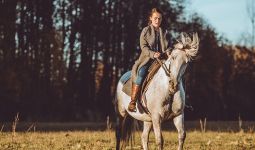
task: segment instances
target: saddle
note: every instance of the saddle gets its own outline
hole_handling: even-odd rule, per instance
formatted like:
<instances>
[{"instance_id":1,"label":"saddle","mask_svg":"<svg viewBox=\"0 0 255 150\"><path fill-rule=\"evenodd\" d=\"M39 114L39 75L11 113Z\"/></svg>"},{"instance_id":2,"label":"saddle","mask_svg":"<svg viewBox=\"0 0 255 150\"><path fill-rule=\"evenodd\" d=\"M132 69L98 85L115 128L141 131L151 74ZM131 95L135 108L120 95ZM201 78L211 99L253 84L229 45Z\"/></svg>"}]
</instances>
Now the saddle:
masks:
<instances>
[{"instance_id":1,"label":"saddle","mask_svg":"<svg viewBox=\"0 0 255 150\"><path fill-rule=\"evenodd\" d=\"M145 91L148 87L155 74L157 73L160 67L160 64L155 60L151 66L149 68L148 72L149 72L145 79L144 80L143 85L142 83L141 94L145 92Z\"/></svg>"},{"instance_id":2,"label":"saddle","mask_svg":"<svg viewBox=\"0 0 255 150\"><path fill-rule=\"evenodd\" d=\"M154 76L158 71L161 66L157 60L155 59L150 66L148 70L149 73L148 74L145 78L141 87L140 96L138 96L137 100L138 106L140 105L146 113L150 114L150 113L147 108L147 101L144 94L148 88ZM120 80L123 84L124 85L129 88L124 88L127 90L124 90L122 89L123 92L127 94L127 95L131 97L132 91L132 82L130 78L131 74L131 71L129 71L122 76ZM163 63L167 60L165 59L161 59L159 60Z\"/></svg>"}]
</instances>

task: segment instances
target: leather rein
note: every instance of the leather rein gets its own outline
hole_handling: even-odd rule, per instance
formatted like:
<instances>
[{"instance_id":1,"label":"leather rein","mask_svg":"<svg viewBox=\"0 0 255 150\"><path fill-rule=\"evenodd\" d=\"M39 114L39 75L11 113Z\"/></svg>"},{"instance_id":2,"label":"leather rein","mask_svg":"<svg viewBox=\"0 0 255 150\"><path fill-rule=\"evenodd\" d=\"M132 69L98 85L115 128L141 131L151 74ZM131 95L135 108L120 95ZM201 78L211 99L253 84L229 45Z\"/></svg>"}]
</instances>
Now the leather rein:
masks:
<instances>
[{"instance_id":1,"label":"leather rein","mask_svg":"<svg viewBox=\"0 0 255 150\"><path fill-rule=\"evenodd\" d=\"M171 74L170 68L170 66L168 71L166 65L161 62L159 58L156 58L158 62L164 70L166 75L169 77L170 77L170 72Z\"/></svg>"}]
</instances>

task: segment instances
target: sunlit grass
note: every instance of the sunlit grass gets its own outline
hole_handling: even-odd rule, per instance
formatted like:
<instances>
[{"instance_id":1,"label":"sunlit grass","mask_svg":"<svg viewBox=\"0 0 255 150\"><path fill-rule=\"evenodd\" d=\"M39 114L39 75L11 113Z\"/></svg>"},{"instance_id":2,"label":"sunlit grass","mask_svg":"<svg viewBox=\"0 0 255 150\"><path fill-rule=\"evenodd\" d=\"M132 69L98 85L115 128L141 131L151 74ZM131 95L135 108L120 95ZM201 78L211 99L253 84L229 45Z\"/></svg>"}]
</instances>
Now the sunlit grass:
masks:
<instances>
[{"instance_id":1,"label":"sunlit grass","mask_svg":"<svg viewBox=\"0 0 255 150\"><path fill-rule=\"evenodd\" d=\"M114 131L75 131L65 132L61 131L62 132L17 132L14 138L11 132L2 132L0 136L0 149L64 149L89 149L93 150L104 149L115 149L115 135ZM188 131L186 139L184 146L185 149L220 149L255 149L255 135L254 133L225 132L218 132L208 131L204 133L194 130L196 131ZM177 149L178 143L178 136L177 132L173 131L163 131L164 143L164 149ZM140 137L142 132L136 132L136 142L132 149L142 149L141 141ZM154 132L152 131L150 134L149 149L156 149ZM127 149L131 149L128 146Z\"/></svg>"}]
</instances>

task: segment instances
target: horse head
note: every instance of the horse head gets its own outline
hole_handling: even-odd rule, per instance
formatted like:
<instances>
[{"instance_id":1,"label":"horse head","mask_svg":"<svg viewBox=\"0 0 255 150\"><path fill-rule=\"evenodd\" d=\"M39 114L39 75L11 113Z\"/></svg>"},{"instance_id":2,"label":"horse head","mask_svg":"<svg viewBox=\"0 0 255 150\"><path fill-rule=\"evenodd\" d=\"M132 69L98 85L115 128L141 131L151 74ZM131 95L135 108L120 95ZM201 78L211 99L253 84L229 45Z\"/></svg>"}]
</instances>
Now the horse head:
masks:
<instances>
[{"instance_id":1,"label":"horse head","mask_svg":"<svg viewBox=\"0 0 255 150\"><path fill-rule=\"evenodd\" d=\"M178 43L174 45L174 48L170 56L167 61L168 62L169 62L170 71L171 73L170 78L171 92L174 92L176 89L179 83L181 78L185 72L187 65L194 56L196 56L199 46L199 41L197 33L193 34L193 40L191 40L191 38L185 33L183 32L180 34L181 42L177 40L178 42Z\"/></svg>"}]
</instances>

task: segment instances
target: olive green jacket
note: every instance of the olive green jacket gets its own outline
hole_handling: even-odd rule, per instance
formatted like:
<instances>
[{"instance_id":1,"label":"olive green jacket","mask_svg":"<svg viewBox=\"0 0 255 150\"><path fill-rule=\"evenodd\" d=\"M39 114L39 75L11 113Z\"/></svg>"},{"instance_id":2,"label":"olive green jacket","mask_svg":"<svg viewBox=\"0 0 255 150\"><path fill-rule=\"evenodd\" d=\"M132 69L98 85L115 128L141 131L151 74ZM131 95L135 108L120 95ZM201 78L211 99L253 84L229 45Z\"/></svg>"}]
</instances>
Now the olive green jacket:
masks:
<instances>
[{"instance_id":1,"label":"olive green jacket","mask_svg":"<svg viewBox=\"0 0 255 150\"><path fill-rule=\"evenodd\" d=\"M155 45L155 31L153 25L151 24L143 29L141 34L140 37L140 47L142 51L139 58L135 63L132 68L131 79L132 83L135 83L138 77L138 73L139 69L145 65L147 64L150 59L154 59L154 55L156 52L154 51ZM160 27L159 26L160 38L160 42L163 54L171 50L171 43L170 41L171 37L168 31ZM125 89L125 85L123 88L123 92Z\"/></svg>"}]
</instances>

